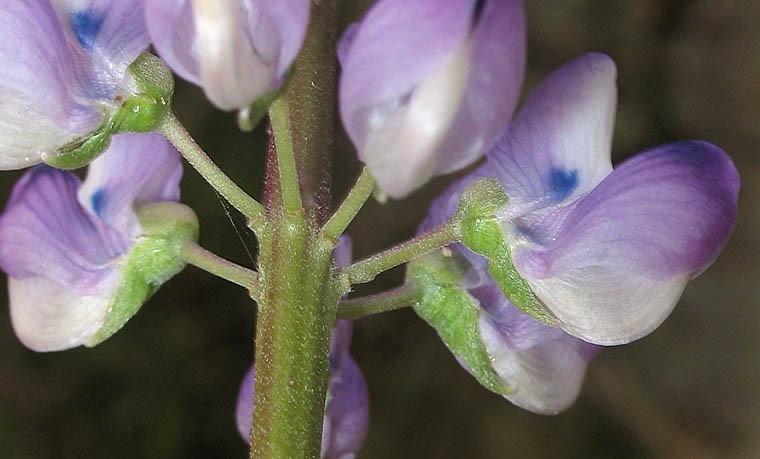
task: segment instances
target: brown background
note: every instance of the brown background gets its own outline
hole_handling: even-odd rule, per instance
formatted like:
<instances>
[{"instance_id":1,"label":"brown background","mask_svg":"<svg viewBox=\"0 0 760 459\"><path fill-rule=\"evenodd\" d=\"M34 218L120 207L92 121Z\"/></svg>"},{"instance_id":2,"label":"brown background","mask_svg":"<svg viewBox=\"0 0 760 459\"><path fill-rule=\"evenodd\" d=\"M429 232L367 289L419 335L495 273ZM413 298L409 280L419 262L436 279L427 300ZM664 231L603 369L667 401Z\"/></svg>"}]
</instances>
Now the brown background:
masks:
<instances>
[{"instance_id":1,"label":"brown background","mask_svg":"<svg viewBox=\"0 0 760 459\"><path fill-rule=\"evenodd\" d=\"M563 415L544 417L525 412L480 387L451 357L434 332L408 310L357 321L352 350L369 383L372 407L370 432L360 458L645 457L760 457L760 371L756 363L760 344L760 164L756 152L760 137L760 2L752 0L649 1L564 0L555 2L526 2L529 42L526 90L564 62L586 51L603 51L618 62L620 99L613 156L615 163L649 146L672 140L698 138L720 145L732 156L742 177L739 220L734 235L716 263L689 286L672 316L650 336L626 346L606 350L590 365L586 385L577 403ZM0 317L0 458L80 457L244 457L247 448L234 429L234 409L240 380L251 362L254 310L244 291L190 267L161 289L120 333L97 348L39 355L22 347L14 337L6 311ZM196 88L179 84L175 106L179 116L225 171L258 196L264 147L263 135L238 134L232 115L215 111ZM447 176L402 201L380 206L372 201L351 226L356 256L363 257L412 235L432 198L452 179ZM201 244L248 266L255 243L246 233L239 238L219 199L189 168L183 181L183 200L197 210L202 224ZM337 202L359 169L345 138L335 161ZM399 284L403 272L397 269L361 291L368 292ZM367 1L346 2L344 23L360 15ZM0 194L6 197L18 173L2 174ZM242 233L242 218L230 216Z\"/></svg>"}]
</instances>

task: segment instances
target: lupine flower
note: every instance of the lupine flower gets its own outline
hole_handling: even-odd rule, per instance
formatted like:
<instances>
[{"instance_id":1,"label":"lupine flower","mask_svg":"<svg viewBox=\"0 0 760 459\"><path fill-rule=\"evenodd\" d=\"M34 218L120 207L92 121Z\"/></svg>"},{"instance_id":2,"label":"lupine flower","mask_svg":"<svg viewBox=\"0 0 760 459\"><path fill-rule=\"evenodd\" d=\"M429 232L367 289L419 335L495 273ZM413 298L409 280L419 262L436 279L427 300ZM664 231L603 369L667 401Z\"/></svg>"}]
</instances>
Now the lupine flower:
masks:
<instances>
[{"instance_id":1,"label":"lupine flower","mask_svg":"<svg viewBox=\"0 0 760 459\"><path fill-rule=\"evenodd\" d=\"M438 322L429 313L425 300L415 307L418 313L436 328L461 365L487 387L502 395L515 405L539 414L555 414L569 407L576 399L581 389L588 362L597 354L600 348L572 336L560 329L549 326L522 312L509 301L487 271L487 264L483 257L473 253L459 243L448 247L446 256L437 253L438 262L466 266L451 287L461 293L452 306L452 315ZM475 180L493 175L486 163L473 173L451 185L431 206L427 217L420 226L418 232L425 232L445 222L456 212L462 191ZM474 308L470 325L474 340L457 345L456 335L468 334L465 325L468 317L462 312ZM428 264L428 260L423 259L410 264L408 278L416 283L414 272L419 268L416 263ZM489 383L488 373L492 373L500 384ZM481 347L485 353L479 360L477 347ZM485 370L477 372L478 359ZM433 294L434 301L441 302L440 297ZM431 307L439 308L440 304Z\"/></svg>"},{"instance_id":2,"label":"lupine flower","mask_svg":"<svg viewBox=\"0 0 760 459\"><path fill-rule=\"evenodd\" d=\"M297 56L306 33L309 17L310 0L145 0L146 18L149 34L158 53L180 77L203 88L208 98L221 109L229 110L247 107L258 98L279 88L283 83L290 67Z\"/></svg>"},{"instance_id":3,"label":"lupine flower","mask_svg":"<svg viewBox=\"0 0 760 459\"><path fill-rule=\"evenodd\" d=\"M15 186L0 220L0 266L9 276L8 286L12 324L19 339L28 347L37 351L55 351L82 345L95 345L117 331L137 310L158 285L173 275L183 266L174 253L176 242L172 219L190 226L190 237L197 237L197 221L191 211L177 202L182 169L178 153L159 134L122 134L115 136L108 151L92 163L84 184L72 173L40 165L28 171ZM168 218L170 227L167 232L155 231L147 226L157 223L155 219Z\"/></svg>"},{"instance_id":4,"label":"lupine flower","mask_svg":"<svg viewBox=\"0 0 760 459\"><path fill-rule=\"evenodd\" d=\"M458 170L472 163L488 150L511 117L518 98L524 70L525 48L525 29L521 2L517 0L381 0L374 5L359 25L348 28L338 47L342 68L339 86L339 103L343 124L362 161L366 163L381 189L395 199L405 196L435 175Z\"/></svg>"},{"instance_id":5,"label":"lupine flower","mask_svg":"<svg viewBox=\"0 0 760 459\"><path fill-rule=\"evenodd\" d=\"M349 353L353 322L345 319L338 321L333 329L329 354L329 362L330 376L327 402L323 422L321 457L325 459L344 459L353 458L362 446L367 432L369 417L369 396L365 380L357 364ZM236 422L238 430L243 439L248 441L252 423L255 371L255 364L247 373L241 385L236 410ZM351 244L349 236L341 236L339 243L334 252L335 264L339 267L348 265L351 257Z\"/></svg>"},{"instance_id":6,"label":"lupine flower","mask_svg":"<svg viewBox=\"0 0 760 459\"><path fill-rule=\"evenodd\" d=\"M435 327L455 356L480 382L523 407L539 413L553 413L566 407L576 398L587 363L599 349L591 343L606 345L626 343L648 334L669 315L688 281L705 270L714 261L729 235L735 221L739 176L729 157L716 146L700 141L675 142L644 151L612 170L610 152L616 101L616 67L608 56L592 53L577 58L555 72L534 91L519 114L476 171L454 184L435 201L419 231L431 229L459 212L463 191L477 179L497 178L509 201L491 217L499 223L518 274L526 281L554 328L521 312L504 297L505 285L496 286L492 273L494 259L482 257L461 244L452 245L446 255L432 255L410 265L409 279L441 295L441 302L456 300L456 321L441 321L437 305L418 304L418 313ZM469 324L463 311L470 301L478 312ZM440 265L457 266L464 263L455 276L440 269ZM454 279L467 296L457 295L448 283ZM479 340L462 340L470 325ZM505 388L493 384L489 371L496 372ZM486 359L478 356L478 345L485 349ZM425 270L443 274L426 278Z\"/></svg>"},{"instance_id":7,"label":"lupine flower","mask_svg":"<svg viewBox=\"0 0 760 459\"><path fill-rule=\"evenodd\" d=\"M4 0L0 6L0 75L0 169L18 169L55 157L57 152L98 129L120 105L119 99L122 94L135 92L135 84L127 73L127 68L149 44L143 17L142 2L137 0L102 1L86 0Z\"/></svg>"},{"instance_id":8,"label":"lupine flower","mask_svg":"<svg viewBox=\"0 0 760 459\"><path fill-rule=\"evenodd\" d=\"M517 270L561 328L573 335L597 344L608 345L627 343L650 333L671 313L688 281L703 272L714 260L728 239L735 223L739 178L731 159L720 148L703 141L684 141L658 146L637 155L612 170L610 155L616 103L616 68L609 56L591 53L575 59L547 78L531 95L505 135L488 154L488 162L510 200L498 215Z\"/></svg>"}]
</instances>

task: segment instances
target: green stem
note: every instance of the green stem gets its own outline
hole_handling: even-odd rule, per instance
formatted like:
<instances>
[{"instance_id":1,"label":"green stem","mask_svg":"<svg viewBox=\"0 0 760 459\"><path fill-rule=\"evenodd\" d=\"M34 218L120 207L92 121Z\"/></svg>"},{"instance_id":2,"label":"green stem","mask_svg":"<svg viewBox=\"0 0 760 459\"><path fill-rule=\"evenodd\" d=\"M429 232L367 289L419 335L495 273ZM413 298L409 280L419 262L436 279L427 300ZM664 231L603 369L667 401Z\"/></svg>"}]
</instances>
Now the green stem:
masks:
<instances>
[{"instance_id":1,"label":"green stem","mask_svg":"<svg viewBox=\"0 0 760 459\"><path fill-rule=\"evenodd\" d=\"M328 355L331 329L334 324L339 295L330 278L332 260L331 247L309 237L314 234L303 215L287 213L271 222L272 234L262 245L261 266L266 267L262 300L259 304L256 335L255 359L257 367L255 384L254 420L251 433L251 458L259 459L280 458L319 458L321 434L328 377Z\"/></svg>"},{"instance_id":2,"label":"green stem","mask_svg":"<svg viewBox=\"0 0 760 459\"><path fill-rule=\"evenodd\" d=\"M302 207L301 194L298 175L289 124L287 94L283 94L274 101L270 107L270 117L277 155L277 159L283 203L286 210L293 213L300 212Z\"/></svg>"},{"instance_id":3,"label":"green stem","mask_svg":"<svg viewBox=\"0 0 760 459\"><path fill-rule=\"evenodd\" d=\"M208 272L216 276L243 287L254 293L258 290L258 276L256 272L250 269L244 267L222 258L211 252L199 246L197 243L191 241L182 246L181 255L184 261Z\"/></svg>"},{"instance_id":4,"label":"green stem","mask_svg":"<svg viewBox=\"0 0 760 459\"><path fill-rule=\"evenodd\" d=\"M173 113L169 111L159 126L157 131L164 136L203 177L209 184L233 206L249 219L249 226L259 235L265 222L265 211L262 205L245 192L216 165L190 135Z\"/></svg>"},{"instance_id":5,"label":"green stem","mask_svg":"<svg viewBox=\"0 0 760 459\"><path fill-rule=\"evenodd\" d=\"M340 302L337 314L339 319L357 319L378 313L390 311L405 307L411 306L419 301L422 292L419 288L409 285L406 285L384 292L364 297L351 298Z\"/></svg>"},{"instance_id":6,"label":"green stem","mask_svg":"<svg viewBox=\"0 0 760 459\"><path fill-rule=\"evenodd\" d=\"M423 234L382 252L355 263L343 270L341 274L347 277L350 284L366 283L372 281L377 275L436 249L457 241L460 236L460 226L458 221L452 220Z\"/></svg>"},{"instance_id":7,"label":"green stem","mask_svg":"<svg viewBox=\"0 0 760 459\"><path fill-rule=\"evenodd\" d=\"M375 181L368 169L364 167L355 184L346 197L340 206L323 227L322 232L326 237L335 240L342 234L353 220L366 201L375 189Z\"/></svg>"}]
</instances>

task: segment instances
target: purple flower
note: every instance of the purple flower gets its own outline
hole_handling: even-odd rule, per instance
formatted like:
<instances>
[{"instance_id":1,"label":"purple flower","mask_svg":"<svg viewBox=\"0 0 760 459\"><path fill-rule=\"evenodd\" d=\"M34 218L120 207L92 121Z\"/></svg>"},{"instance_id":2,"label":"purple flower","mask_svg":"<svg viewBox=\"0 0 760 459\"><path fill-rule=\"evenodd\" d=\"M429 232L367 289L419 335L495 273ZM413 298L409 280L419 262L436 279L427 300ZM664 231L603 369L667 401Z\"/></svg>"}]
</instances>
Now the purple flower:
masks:
<instances>
[{"instance_id":1,"label":"purple flower","mask_svg":"<svg viewBox=\"0 0 760 459\"><path fill-rule=\"evenodd\" d=\"M159 54L179 76L203 88L210 101L222 109L229 110L247 107L259 97L280 87L285 79L289 68L297 56L306 33L309 17L310 0L145 0L146 20L151 39Z\"/></svg>"},{"instance_id":2,"label":"purple flower","mask_svg":"<svg viewBox=\"0 0 760 459\"><path fill-rule=\"evenodd\" d=\"M15 333L26 346L36 351L51 351L96 344L111 335L126 322L158 284L174 273L150 264L164 262L161 240L146 236L138 218L138 211L153 203L178 200L182 169L178 153L159 134L121 134L114 137L110 148L90 165L84 184L72 173L41 165L29 170L15 186L0 220L0 266L9 276L10 313ZM152 252L147 258L139 252Z\"/></svg>"},{"instance_id":3,"label":"purple flower","mask_svg":"<svg viewBox=\"0 0 760 459\"><path fill-rule=\"evenodd\" d=\"M549 326L522 312L509 301L487 271L487 259L470 251L460 243L449 247L451 253L443 259L471 266L460 279L459 286L468 292L477 309L477 331L487 354L490 366L508 390L499 393L514 404L537 414L557 414L572 405L580 393L587 365L599 351L599 347L572 336L560 329ZM455 213L463 190L475 180L494 175L487 162L471 174L454 183L432 204L427 217L420 226L419 233L429 230L445 222ZM474 373L459 356L458 362L471 373Z\"/></svg>"},{"instance_id":4,"label":"purple flower","mask_svg":"<svg viewBox=\"0 0 760 459\"><path fill-rule=\"evenodd\" d=\"M443 174L460 169L472 163L491 147L498 134L509 121L517 101L524 71L525 41L524 21L521 2L516 0L380 0L368 13L359 25L348 28L338 47L342 68L339 90L340 111L344 126L362 161L366 163L382 190L394 198L403 197L437 174Z\"/></svg>"},{"instance_id":5,"label":"purple flower","mask_svg":"<svg viewBox=\"0 0 760 459\"><path fill-rule=\"evenodd\" d=\"M612 170L610 155L616 100L616 67L607 55L592 53L581 56L557 70L535 89L514 121L487 156L487 162L471 176L452 186L432 207L425 228L443 221L454 213L463 188L479 177L497 177L510 200L497 214L517 270L561 329L590 343L605 345L623 344L638 339L655 329L672 311L688 281L703 272L717 256L734 226L740 177L729 157L716 146L700 141L683 141L652 148L631 158ZM484 257L462 250L475 267L469 277L479 282L490 282Z\"/></svg>"},{"instance_id":6,"label":"purple flower","mask_svg":"<svg viewBox=\"0 0 760 459\"><path fill-rule=\"evenodd\" d=\"M0 68L0 169L16 169L35 164L56 154L57 150L97 129L108 115L118 108L117 96L124 92L134 92L135 86L126 69L149 44L143 17L142 2L137 0L105 1L90 1L5 0L0 7L0 59L4 63Z\"/></svg>"},{"instance_id":7,"label":"purple flower","mask_svg":"<svg viewBox=\"0 0 760 459\"><path fill-rule=\"evenodd\" d=\"M557 70L535 89L508 130L488 154L486 164L454 184L433 203L420 231L435 227L455 215L463 190L478 178L497 177L510 200L496 215L516 267L559 328L553 328L521 312L506 299L489 273L489 260L459 244L452 245L450 260L466 259L468 268L459 282L478 302L478 331L494 370L513 393L504 395L514 403L537 413L554 413L570 405L578 394L587 362L599 351L597 346L627 343L648 334L666 318L678 300L687 282L705 270L714 261L727 239L735 222L739 177L729 157L716 146L700 141L683 141L652 148L611 169L610 152L616 101L616 67L608 56L593 53L579 57Z\"/></svg>"},{"instance_id":8,"label":"purple flower","mask_svg":"<svg viewBox=\"0 0 760 459\"><path fill-rule=\"evenodd\" d=\"M349 353L353 323L349 320L339 320L333 329L329 354L329 362L330 376L327 402L323 422L321 457L325 459L338 459L353 458L363 444L367 431L369 420L369 396L365 380L357 364ZM248 441L252 425L255 371L255 364L247 373L241 385L236 412L236 422L238 430L243 439ZM349 236L341 236L339 243L333 253L336 266L340 267L349 265L351 256L351 242Z\"/></svg>"},{"instance_id":9,"label":"purple flower","mask_svg":"<svg viewBox=\"0 0 760 459\"><path fill-rule=\"evenodd\" d=\"M531 95L505 135L488 154L488 162L511 200L499 214L516 268L545 307L568 333L593 343L607 345L627 343L650 333L671 313L688 281L702 272L714 261L734 227L740 178L730 158L719 148L703 141L684 141L653 147L612 169L610 154L616 102L616 65L607 55L590 53L575 59L552 74Z\"/></svg>"}]
</instances>

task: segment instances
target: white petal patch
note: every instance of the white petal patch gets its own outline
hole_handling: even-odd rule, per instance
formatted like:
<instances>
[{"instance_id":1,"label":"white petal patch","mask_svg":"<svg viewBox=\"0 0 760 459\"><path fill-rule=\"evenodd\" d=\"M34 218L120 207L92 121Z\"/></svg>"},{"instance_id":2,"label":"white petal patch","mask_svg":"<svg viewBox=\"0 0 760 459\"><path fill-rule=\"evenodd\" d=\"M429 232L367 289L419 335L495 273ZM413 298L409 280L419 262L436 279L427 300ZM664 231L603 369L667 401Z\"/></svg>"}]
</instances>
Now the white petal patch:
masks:
<instances>
[{"instance_id":1,"label":"white petal patch","mask_svg":"<svg viewBox=\"0 0 760 459\"><path fill-rule=\"evenodd\" d=\"M389 107L376 110L375 116L369 115L369 131L360 156L366 163L372 172L382 190L395 198L403 197L431 178L436 170L438 159L438 150L457 112L467 84L468 64L470 45L468 41L452 58L449 62L431 76L412 92L408 102L385 116L380 112L387 112Z\"/></svg>"},{"instance_id":2,"label":"white petal patch","mask_svg":"<svg viewBox=\"0 0 760 459\"><path fill-rule=\"evenodd\" d=\"M62 288L59 284L41 277L32 277L23 279L8 278L8 289L10 300L10 311L13 328L20 341L30 349L40 352L64 350L81 345L101 328L113 299L113 289L108 289L106 294L85 296ZM111 277L110 282L117 283L120 272L116 271Z\"/></svg>"},{"instance_id":3,"label":"white petal patch","mask_svg":"<svg viewBox=\"0 0 760 459\"><path fill-rule=\"evenodd\" d=\"M511 403L538 414L556 414L570 406L576 399L581 389L585 374L586 364L570 342L562 340L548 340L524 350L516 350L509 347L498 329L485 312L481 310L479 320L481 338L492 361L493 368L506 385L515 391L505 396Z\"/></svg>"},{"instance_id":4,"label":"white petal patch","mask_svg":"<svg viewBox=\"0 0 760 459\"><path fill-rule=\"evenodd\" d=\"M264 93L275 89L276 62L265 62L260 55L242 28L238 2L231 0L195 0L193 4L200 66L200 80L209 99L220 108L226 110L238 109L247 106Z\"/></svg>"},{"instance_id":5,"label":"white petal patch","mask_svg":"<svg viewBox=\"0 0 760 459\"><path fill-rule=\"evenodd\" d=\"M665 281L655 280L636 272L612 267L587 267L573 270L545 279L526 279L536 295L561 322L560 327L568 333L591 343L608 346L628 343L647 335L661 324L673 310L691 276L686 273Z\"/></svg>"},{"instance_id":6,"label":"white petal patch","mask_svg":"<svg viewBox=\"0 0 760 459\"><path fill-rule=\"evenodd\" d=\"M67 143L75 139L78 135L63 129L49 117L44 108L34 104L27 96L5 88L0 88L0 170L8 170L24 168L41 162L43 155L51 154Z\"/></svg>"}]
</instances>

